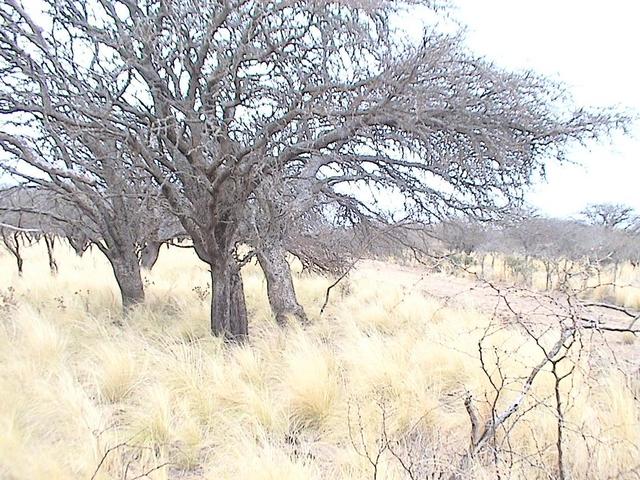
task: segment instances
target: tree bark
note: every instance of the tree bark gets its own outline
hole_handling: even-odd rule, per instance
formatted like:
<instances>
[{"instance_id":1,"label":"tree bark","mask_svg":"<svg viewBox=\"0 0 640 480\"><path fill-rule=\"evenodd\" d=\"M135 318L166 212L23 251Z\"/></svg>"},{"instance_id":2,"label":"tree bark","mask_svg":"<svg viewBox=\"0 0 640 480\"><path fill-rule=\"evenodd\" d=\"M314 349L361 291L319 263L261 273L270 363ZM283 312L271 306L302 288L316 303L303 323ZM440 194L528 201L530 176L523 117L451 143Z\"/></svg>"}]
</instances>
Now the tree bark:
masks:
<instances>
[{"instance_id":1,"label":"tree bark","mask_svg":"<svg viewBox=\"0 0 640 480\"><path fill-rule=\"evenodd\" d=\"M140 268L137 257L131 251L131 254L123 257L108 257L112 267L117 283L119 287L122 301L122 306L125 311L138 304L143 302L145 298L144 288Z\"/></svg>"},{"instance_id":2,"label":"tree bark","mask_svg":"<svg viewBox=\"0 0 640 480\"><path fill-rule=\"evenodd\" d=\"M248 335L248 321L242 279L234 258L230 257L211 263L212 287L211 312L211 329L213 334L231 341L241 342L245 340Z\"/></svg>"},{"instance_id":3,"label":"tree bark","mask_svg":"<svg viewBox=\"0 0 640 480\"><path fill-rule=\"evenodd\" d=\"M50 270L52 275L56 275L58 272L58 267L57 263L53 254L54 244L55 241L53 236L49 236L45 234L44 239L47 251L48 259Z\"/></svg>"},{"instance_id":4,"label":"tree bark","mask_svg":"<svg viewBox=\"0 0 640 480\"><path fill-rule=\"evenodd\" d=\"M23 265L24 261L20 252L20 238L17 232L12 235L7 236L4 232L2 235L3 242L6 247L15 258L19 275L22 276L23 272Z\"/></svg>"},{"instance_id":5,"label":"tree bark","mask_svg":"<svg viewBox=\"0 0 640 480\"><path fill-rule=\"evenodd\" d=\"M545 268L545 272L546 278L545 276L546 281L545 286L545 291L550 291L551 287L551 269L550 260L546 259L543 261Z\"/></svg>"},{"instance_id":6,"label":"tree bark","mask_svg":"<svg viewBox=\"0 0 640 480\"><path fill-rule=\"evenodd\" d=\"M258 261L265 275L267 286L268 297L272 312L276 319L278 325L285 325L288 317L291 316L304 323L308 321L303 307L298 303L295 292L290 266L286 259L286 250L280 245L272 243L262 247L257 252Z\"/></svg>"},{"instance_id":7,"label":"tree bark","mask_svg":"<svg viewBox=\"0 0 640 480\"><path fill-rule=\"evenodd\" d=\"M149 241L142 250L140 257L140 263L141 267L147 270L151 270L157 261L159 256L159 252L162 244L163 243L154 241Z\"/></svg>"}]
</instances>

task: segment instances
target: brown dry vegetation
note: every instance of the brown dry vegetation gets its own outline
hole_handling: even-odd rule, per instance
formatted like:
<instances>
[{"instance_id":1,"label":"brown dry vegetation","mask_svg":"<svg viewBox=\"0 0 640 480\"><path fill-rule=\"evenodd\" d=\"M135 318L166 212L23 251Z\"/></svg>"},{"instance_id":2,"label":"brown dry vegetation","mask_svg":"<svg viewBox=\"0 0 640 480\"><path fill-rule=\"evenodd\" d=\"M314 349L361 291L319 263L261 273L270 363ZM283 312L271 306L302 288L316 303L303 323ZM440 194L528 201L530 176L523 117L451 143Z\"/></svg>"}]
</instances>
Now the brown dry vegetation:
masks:
<instances>
[{"instance_id":1,"label":"brown dry vegetation","mask_svg":"<svg viewBox=\"0 0 640 480\"><path fill-rule=\"evenodd\" d=\"M633 309L640 310L640 268L629 262L610 263L602 265L591 263L586 259L579 261L564 259L549 260L552 270L547 284L545 265L543 259L493 253L489 253L469 255L464 254L454 255L454 263L465 268L451 268L450 273L470 278L484 278L491 281L526 287L539 292L547 290L570 290L582 299L605 302Z\"/></svg>"},{"instance_id":2,"label":"brown dry vegetation","mask_svg":"<svg viewBox=\"0 0 640 480\"><path fill-rule=\"evenodd\" d=\"M421 478L450 478L468 449L471 423L464 401L470 392L479 418L490 418L496 374L508 378L496 407L499 412L518 395L524 378L543 357L541 349L503 309L495 310L501 294L473 281L384 263L366 262L333 290L329 306L322 317L319 313L329 279L297 273L297 292L310 317L310 326L279 328L271 317L260 269L250 264L243 272L250 318L251 339L243 346L228 346L208 334L208 272L188 250L163 249L158 267L146 278L147 300L123 319L119 311L118 295L107 263L95 253L80 259L68 253L59 260L60 275L50 277L42 248L27 249L25 276L18 277L7 254L0 255L0 392L0 477L10 479L132 479L149 472L148 478L273 479L374 479L372 462L386 437L398 457L414 460ZM614 354L637 347L634 336L603 337L590 331L557 368L574 373L560 387L564 404L565 466L570 478L638 478L640 421L638 365L632 354L615 363ZM493 445L501 449L498 463L488 450L474 457L463 478L547 478L556 478L557 418L553 407L554 377L545 366L516 415L497 434ZM378 479L410 478L394 454L387 449L376 462ZM543 332L540 343L547 347L557 340L556 318L551 310L535 321ZM533 314L538 301L512 290L514 309ZM487 375L480 365L479 344L483 347Z\"/></svg>"}]
</instances>

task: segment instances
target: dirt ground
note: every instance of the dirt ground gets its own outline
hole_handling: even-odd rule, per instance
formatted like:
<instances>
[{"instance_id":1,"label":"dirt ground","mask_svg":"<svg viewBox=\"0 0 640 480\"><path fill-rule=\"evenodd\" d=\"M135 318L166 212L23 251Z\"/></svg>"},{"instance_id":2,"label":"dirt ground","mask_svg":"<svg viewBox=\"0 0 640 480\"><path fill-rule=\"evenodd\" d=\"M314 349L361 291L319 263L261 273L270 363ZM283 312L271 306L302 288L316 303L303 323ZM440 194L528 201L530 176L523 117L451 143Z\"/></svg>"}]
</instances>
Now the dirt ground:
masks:
<instances>
[{"instance_id":1,"label":"dirt ground","mask_svg":"<svg viewBox=\"0 0 640 480\"><path fill-rule=\"evenodd\" d=\"M523 324L536 328L548 328L563 322L572 322L574 317L591 321L595 325L626 329L635 320L627 314L610 308L586 305L588 301L581 301L574 296L557 292L539 292L517 286L485 281L468 277L431 272L426 267L398 265L380 261L368 260L360 263L357 268L358 274L364 274L368 271L392 273L389 277L400 283L408 295L416 292L437 299L449 307L474 309L505 323L514 325ZM640 376L640 338L634 334L617 332L605 332L599 329L589 329L584 331L593 347L594 362L598 364L615 362L622 370L630 374ZM635 329L640 328L640 318L634 324ZM630 312L637 316L639 312Z\"/></svg>"}]
</instances>

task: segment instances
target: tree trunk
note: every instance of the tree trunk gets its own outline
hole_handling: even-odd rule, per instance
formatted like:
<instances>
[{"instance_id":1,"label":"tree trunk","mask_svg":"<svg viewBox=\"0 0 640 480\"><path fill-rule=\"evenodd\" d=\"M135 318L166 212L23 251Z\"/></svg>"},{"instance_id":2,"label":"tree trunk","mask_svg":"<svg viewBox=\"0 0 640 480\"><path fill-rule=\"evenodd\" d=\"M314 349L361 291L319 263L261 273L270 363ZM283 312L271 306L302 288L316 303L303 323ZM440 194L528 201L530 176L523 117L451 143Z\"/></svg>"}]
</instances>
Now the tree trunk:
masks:
<instances>
[{"instance_id":1,"label":"tree trunk","mask_svg":"<svg viewBox=\"0 0 640 480\"><path fill-rule=\"evenodd\" d=\"M81 258L85 252L91 245L83 239L71 235L66 237L69 244L77 255Z\"/></svg>"},{"instance_id":2,"label":"tree trunk","mask_svg":"<svg viewBox=\"0 0 640 480\"><path fill-rule=\"evenodd\" d=\"M550 291L551 287L551 269L550 260L546 259L548 260L544 260L545 271L546 277L545 291Z\"/></svg>"},{"instance_id":3,"label":"tree trunk","mask_svg":"<svg viewBox=\"0 0 640 480\"><path fill-rule=\"evenodd\" d=\"M146 244L141 253L140 258L140 263L141 267L147 270L151 270L157 261L159 256L159 253L162 243L160 242L151 241Z\"/></svg>"},{"instance_id":4,"label":"tree trunk","mask_svg":"<svg viewBox=\"0 0 640 480\"><path fill-rule=\"evenodd\" d=\"M282 246L273 243L268 245L264 245L257 253L257 258L266 278L268 298L274 316L279 325L285 325L289 316L292 316L303 323L307 322L307 318L303 308L298 302L296 296L293 283L290 266L286 259L286 252Z\"/></svg>"},{"instance_id":5,"label":"tree trunk","mask_svg":"<svg viewBox=\"0 0 640 480\"><path fill-rule=\"evenodd\" d=\"M108 257L112 267L121 295L123 310L127 310L135 305L143 302L145 298L144 290L140 267L136 256L132 253L125 257Z\"/></svg>"},{"instance_id":6,"label":"tree trunk","mask_svg":"<svg viewBox=\"0 0 640 480\"><path fill-rule=\"evenodd\" d=\"M212 284L211 317L211 330L214 335L223 337L228 340L241 342L248 336L248 321L242 279L236 262L230 257L211 263Z\"/></svg>"},{"instance_id":7,"label":"tree trunk","mask_svg":"<svg viewBox=\"0 0 640 480\"><path fill-rule=\"evenodd\" d=\"M22 276L23 272L23 259L20 250L20 237L18 232L8 236L3 232L2 236L3 242L6 247L15 258L19 275Z\"/></svg>"},{"instance_id":8,"label":"tree trunk","mask_svg":"<svg viewBox=\"0 0 640 480\"><path fill-rule=\"evenodd\" d=\"M58 267L53 254L54 244L54 237L52 236L44 235L44 239L47 251L48 259L50 270L52 275L56 275L58 272Z\"/></svg>"}]
</instances>

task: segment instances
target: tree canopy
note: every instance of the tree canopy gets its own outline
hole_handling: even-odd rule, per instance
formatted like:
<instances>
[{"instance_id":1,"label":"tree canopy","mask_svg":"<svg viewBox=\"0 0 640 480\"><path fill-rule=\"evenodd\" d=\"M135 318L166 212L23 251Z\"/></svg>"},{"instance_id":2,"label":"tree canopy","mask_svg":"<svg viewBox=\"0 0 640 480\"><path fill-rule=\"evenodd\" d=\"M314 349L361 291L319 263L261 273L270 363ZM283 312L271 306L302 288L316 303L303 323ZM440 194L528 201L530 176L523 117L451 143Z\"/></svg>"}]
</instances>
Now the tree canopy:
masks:
<instances>
[{"instance_id":1,"label":"tree canopy","mask_svg":"<svg viewBox=\"0 0 640 480\"><path fill-rule=\"evenodd\" d=\"M331 223L356 224L373 220L381 225L403 219L431 221L454 213L487 219L521 203L523 190L550 159L562 159L568 142L598 137L627 120L615 112L587 110L573 106L563 87L530 72L512 74L468 52L462 37L426 28L419 42L408 42L392 20L409 6L438 9L432 1L236 0L45 0L45 16L38 19L14 0L0 2L0 122L15 127L0 137L0 146L10 157L2 167L26 181L64 193L82 191L92 198L90 209L104 209L104 199L118 199L113 205L115 217L130 215L140 198L153 198L157 192L192 240L199 257L210 265L212 274L212 331L230 338L242 338L248 331L237 246L246 240L248 222L271 207L313 209ZM272 236L256 245L267 248L277 242Z\"/></svg>"}]
</instances>

